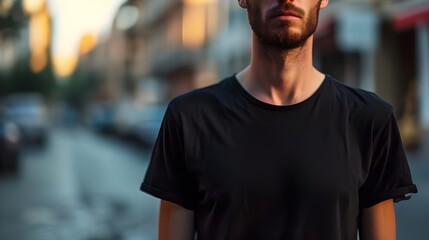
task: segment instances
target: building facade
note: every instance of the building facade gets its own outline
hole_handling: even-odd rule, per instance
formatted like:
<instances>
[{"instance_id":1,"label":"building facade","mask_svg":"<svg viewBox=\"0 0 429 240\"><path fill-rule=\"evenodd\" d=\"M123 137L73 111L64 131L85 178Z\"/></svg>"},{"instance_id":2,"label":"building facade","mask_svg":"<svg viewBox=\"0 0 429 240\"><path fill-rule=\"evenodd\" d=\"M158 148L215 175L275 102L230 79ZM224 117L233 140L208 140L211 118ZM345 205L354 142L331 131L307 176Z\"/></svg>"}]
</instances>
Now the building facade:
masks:
<instances>
[{"instance_id":1,"label":"building facade","mask_svg":"<svg viewBox=\"0 0 429 240\"><path fill-rule=\"evenodd\" d=\"M375 92L394 105L404 139L405 145L411 147L417 144L422 130L429 129L429 68L429 37L428 33L429 13L429 0L369 0L363 1L343 0L331 1L329 8L321 12L321 27L315 41L315 59L317 64L324 71L351 85Z\"/></svg>"}]
</instances>

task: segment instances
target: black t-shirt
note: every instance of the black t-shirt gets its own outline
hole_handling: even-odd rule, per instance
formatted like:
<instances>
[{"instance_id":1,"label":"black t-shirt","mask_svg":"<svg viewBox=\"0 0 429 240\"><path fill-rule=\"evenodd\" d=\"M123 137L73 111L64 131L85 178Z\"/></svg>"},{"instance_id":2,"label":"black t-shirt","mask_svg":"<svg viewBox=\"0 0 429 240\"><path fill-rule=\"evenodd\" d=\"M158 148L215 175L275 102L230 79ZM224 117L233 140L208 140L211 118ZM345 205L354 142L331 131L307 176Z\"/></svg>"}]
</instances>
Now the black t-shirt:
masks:
<instances>
[{"instance_id":1,"label":"black t-shirt","mask_svg":"<svg viewBox=\"0 0 429 240\"><path fill-rule=\"evenodd\" d=\"M397 201L409 198L409 193L418 192L412 181L407 161L391 106L371 92L349 87L328 76L312 96L300 103L287 106L275 106L261 101L248 94L234 76L214 85L185 94L171 101L167 109L145 178L140 189L154 196L177 204L195 211L197 239L261 239L265 240L278 239L301 240L305 239L334 240L357 239L358 217L361 209L391 198Z\"/></svg>"}]
</instances>

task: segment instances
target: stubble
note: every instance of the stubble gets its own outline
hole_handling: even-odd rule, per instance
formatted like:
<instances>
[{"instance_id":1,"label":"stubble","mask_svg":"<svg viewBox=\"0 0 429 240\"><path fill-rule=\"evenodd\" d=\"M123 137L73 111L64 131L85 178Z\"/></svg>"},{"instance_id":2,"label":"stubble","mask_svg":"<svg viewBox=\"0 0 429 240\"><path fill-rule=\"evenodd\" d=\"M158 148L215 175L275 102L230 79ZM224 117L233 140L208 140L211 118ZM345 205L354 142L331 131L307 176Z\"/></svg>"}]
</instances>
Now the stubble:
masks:
<instances>
[{"instance_id":1,"label":"stubble","mask_svg":"<svg viewBox=\"0 0 429 240\"><path fill-rule=\"evenodd\" d=\"M303 17L300 32L294 32L291 28L293 23L289 21L282 21L270 26L269 19L263 19L263 15L262 12L251 4L248 5L248 12L249 22L253 31L260 42L260 43L269 47L276 48L280 50L292 50L298 48L303 47L307 41L315 32L317 28L321 3L320 0L309 12L305 17L303 10L298 9L290 3L286 3L279 6L272 10L273 11L281 9L294 11L298 13L302 13Z\"/></svg>"}]
</instances>

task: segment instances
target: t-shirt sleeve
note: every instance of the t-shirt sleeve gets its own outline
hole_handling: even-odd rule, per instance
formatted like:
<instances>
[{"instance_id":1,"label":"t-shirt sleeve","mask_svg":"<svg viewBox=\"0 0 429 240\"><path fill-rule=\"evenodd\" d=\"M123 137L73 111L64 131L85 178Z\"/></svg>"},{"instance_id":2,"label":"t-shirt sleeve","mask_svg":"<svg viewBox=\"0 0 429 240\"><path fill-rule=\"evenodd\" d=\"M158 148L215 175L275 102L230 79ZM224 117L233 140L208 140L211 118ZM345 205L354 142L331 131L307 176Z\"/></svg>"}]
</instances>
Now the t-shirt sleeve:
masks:
<instances>
[{"instance_id":1,"label":"t-shirt sleeve","mask_svg":"<svg viewBox=\"0 0 429 240\"><path fill-rule=\"evenodd\" d=\"M194 182L186 163L184 153L182 132L173 115L170 106L166 112L155 144L152 153L150 162L145 176L140 188L140 190L161 199L174 203L191 210L195 209L195 199Z\"/></svg>"},{"instance_id":2,"label":"t-shirt sleeve","mask_svg":"<svg viewBox=\"0 0 429 240\"><path fill-rule=\"evenodd\" d=\"M413 184L405 152L402 143L396 120L392 111L389 117L379 130L374 134L372 157L371 164L367 179L359 191L360 205L361 208L367 208L388 199L392 199L396 202L403 200L409 199L411 193L416 193L418 188Z\"/></svg>"}]
</instances>

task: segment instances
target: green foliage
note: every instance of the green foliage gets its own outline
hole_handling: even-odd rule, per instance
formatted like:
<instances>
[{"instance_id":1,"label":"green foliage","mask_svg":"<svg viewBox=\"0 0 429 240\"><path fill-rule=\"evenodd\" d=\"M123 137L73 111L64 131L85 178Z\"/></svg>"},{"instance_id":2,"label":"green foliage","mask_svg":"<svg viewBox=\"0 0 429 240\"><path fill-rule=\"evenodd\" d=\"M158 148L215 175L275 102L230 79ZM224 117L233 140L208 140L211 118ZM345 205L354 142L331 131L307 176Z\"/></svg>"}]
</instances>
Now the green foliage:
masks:
<instances>
[{"instance_id":1,"label":"green foliage","mask_svg":"<svg viewBox=\"0 0 429 240\"><path fill-rule=\"evenodd\" d=\"M50 98L51 94L55 87L55 78L51 67L47 67L42 71L38 73L33 73L29 67L28 59L24 59L13 67L13 69L7 74L4 73L0 75L0 95L4 96L11 93L20 92L37 92L41 94L46 98Z\"/></svg>"}]
</instances>

